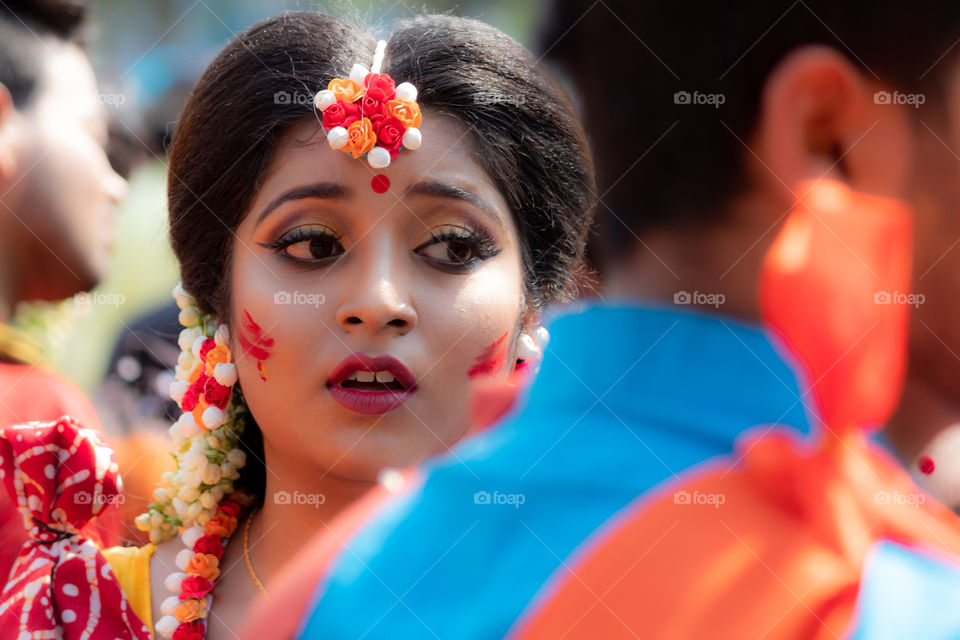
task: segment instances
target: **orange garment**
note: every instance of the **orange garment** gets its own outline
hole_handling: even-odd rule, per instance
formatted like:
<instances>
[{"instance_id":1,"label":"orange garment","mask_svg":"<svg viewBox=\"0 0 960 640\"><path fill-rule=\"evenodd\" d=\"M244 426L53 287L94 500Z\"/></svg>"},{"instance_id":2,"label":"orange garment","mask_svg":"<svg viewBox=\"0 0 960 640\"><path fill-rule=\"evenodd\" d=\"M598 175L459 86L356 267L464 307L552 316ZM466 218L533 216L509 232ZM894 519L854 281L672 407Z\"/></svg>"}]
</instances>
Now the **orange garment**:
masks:
<instances>
[{"instance_id":1,"label":"orange garment","mask_svg":"<svg viewBox=\"0 0 960 640\"><path fill-rule=\"evenodd\" d=\"M163 473L176 471L176 464L169 452L171 448L169 435L142 428L138 430L134 424L134 429L125 435L118 437L113 443L117 460L123 479L123 502L119 504L118 517L126 525L122 532L126 542L145 546L149 541L148 534L137 529L133 524L134 520L139 514L147 512L149 504L154 502L152 495Z\"/></svg>"},{"instance_id":2,"label":"orange garment","mask_svg":"<svg viewBox=\"0 0 960 640\"><path fill-rule=\"evenodd\" d=\"M860 431L851 431L840 441L832 439L814 452L800 450L790 439L776 434L745 445L740 465L717 464L681 481L659 495L643 496L597 533L576 558L553 577L509 636L512 640L621 638L682 639L802 638L811 640L843 637L852 623L867 551L882 539L933 550L945 558L960 553L960 528L955 514L920 491L897 463L871 445Z\"/></svg>"}]
</instances>

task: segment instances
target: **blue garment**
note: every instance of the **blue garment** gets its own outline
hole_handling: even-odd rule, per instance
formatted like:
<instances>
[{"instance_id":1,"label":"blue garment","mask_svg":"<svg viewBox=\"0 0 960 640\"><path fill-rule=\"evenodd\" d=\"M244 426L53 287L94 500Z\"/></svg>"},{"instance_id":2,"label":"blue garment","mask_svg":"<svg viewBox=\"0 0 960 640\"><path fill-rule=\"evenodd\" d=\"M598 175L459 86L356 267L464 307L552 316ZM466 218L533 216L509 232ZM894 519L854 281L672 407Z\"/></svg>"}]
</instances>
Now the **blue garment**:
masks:
<instances>
[{"instance_id":1,"label":"blue garment","mask_svg":"<svg viewBox=\"0 0 960 640\"><path fill-rule=\"evenodd\" d=\"M504 424L467 441L424 465L426 479L422 488L389 505L347 544L318 590L323 596L302 621L302 637L320 639L439 638L502 638L545 581L598 526L638 496L699 463L731 452L735 438L750 426L778 423L808 434L811 429L797 377L765 331L724 316L652 307L596 307L555 319L550 328L552 339L523 410Z\"/></svg>"},{"instance_id":2,"label":"blue garment","mask_svg":"<svg viewBox=\"0 0 960 640\"><path fill-rule=\"evenodd\" d=\"M905 638L921 638L925 640L955 640L960 637L960 610L957 605L960 600L960 567L946 562L941 558L889 541L881 541L872 548L866 563L858 597L855 627L847 636L852 640L901 640Z\"/></svg>"}]
</instances>

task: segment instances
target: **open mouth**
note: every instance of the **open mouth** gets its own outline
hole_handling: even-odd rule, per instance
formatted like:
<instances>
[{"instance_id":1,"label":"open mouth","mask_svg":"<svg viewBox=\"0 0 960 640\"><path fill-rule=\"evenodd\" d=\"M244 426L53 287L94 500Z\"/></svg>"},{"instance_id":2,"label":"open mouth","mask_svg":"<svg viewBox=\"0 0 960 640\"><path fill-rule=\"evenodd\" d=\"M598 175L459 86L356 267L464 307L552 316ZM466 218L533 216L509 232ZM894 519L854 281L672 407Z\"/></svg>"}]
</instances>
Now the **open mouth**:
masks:
<instances>
[{"instance_id":1,"label":"open mouth","mask_svg":"<svg viewBox=\"0 0 960 640\"><path fill-rule=\"evenodd\" d=\"M404 404L418 388L416 382L410 371L398 359L388 355L373 357L360 353L349 356L336 367L327 383L327 389L335 401L345 408L358 413L370 415L384 414Z\"/></svg>"},{"instance_id":2,"label":"open mouth","mask_svg":"<svg viewBox=\"0 0 960 640\"><path fill-rule=\"evenodd\" d=\"M353 373L346 379L338 384L343 388L374 392L383 391L404 391L408 388L395 378L395 376L388 371L379 371L375 372L358 370Z\"/></svg>"}]
</instances>

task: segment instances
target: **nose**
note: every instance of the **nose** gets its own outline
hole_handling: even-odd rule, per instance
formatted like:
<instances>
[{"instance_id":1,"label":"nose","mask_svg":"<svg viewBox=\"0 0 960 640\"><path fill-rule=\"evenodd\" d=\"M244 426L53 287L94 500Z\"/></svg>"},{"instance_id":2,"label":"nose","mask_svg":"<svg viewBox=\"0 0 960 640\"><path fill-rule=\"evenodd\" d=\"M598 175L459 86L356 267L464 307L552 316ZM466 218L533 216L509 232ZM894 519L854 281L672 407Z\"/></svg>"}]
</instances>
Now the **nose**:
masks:
<instances>
[{"instance_id":1,"label":"nose","mask_svg":"<svg viewBox=\"0 0 960 640\"><path fill-rule=\"evenodd\" d=\"M350 278L348 290L337 312L337 322L343 331L350 333L365 332L374 335L384 332L393 332L397 335L406 335L417 325L417 314L411 302L407 285L400 273L401 268L396 262L382 257L375 257L366 264L358 265L359 269L358 278Z\"/></svg>"},{"instance_id":2,"label":"nose","mask_svg":"<svg viewBox=\"0 0 960 640\"><path fill-rule=\"evenodd\" d=\"M127 181L108 166L106 175L104 181L104 189L113 204L118 205L127 197L129 189Z\"/></svg>"}]
</instances>

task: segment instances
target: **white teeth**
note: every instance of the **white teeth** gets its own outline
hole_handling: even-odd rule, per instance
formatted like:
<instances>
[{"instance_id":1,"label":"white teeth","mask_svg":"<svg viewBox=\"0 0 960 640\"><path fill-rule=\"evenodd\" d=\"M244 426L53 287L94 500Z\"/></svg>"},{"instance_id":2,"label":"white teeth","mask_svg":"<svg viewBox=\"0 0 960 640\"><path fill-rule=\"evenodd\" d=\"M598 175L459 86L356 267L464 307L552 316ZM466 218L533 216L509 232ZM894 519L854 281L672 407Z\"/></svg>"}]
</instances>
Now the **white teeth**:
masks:
<instances>
[{"instance_id":1,"label":"white teeth","mask_svg":"<svg viewBox=\"0 0 960 640\"><path fill-rule=\"evenodd\" d=\"M361 382L367 382L390 383L395 381L395 376L387 371L381 371L375 372L358 370L352 373L346 380L349 380Z\"/></svg>"}]
</instances>

